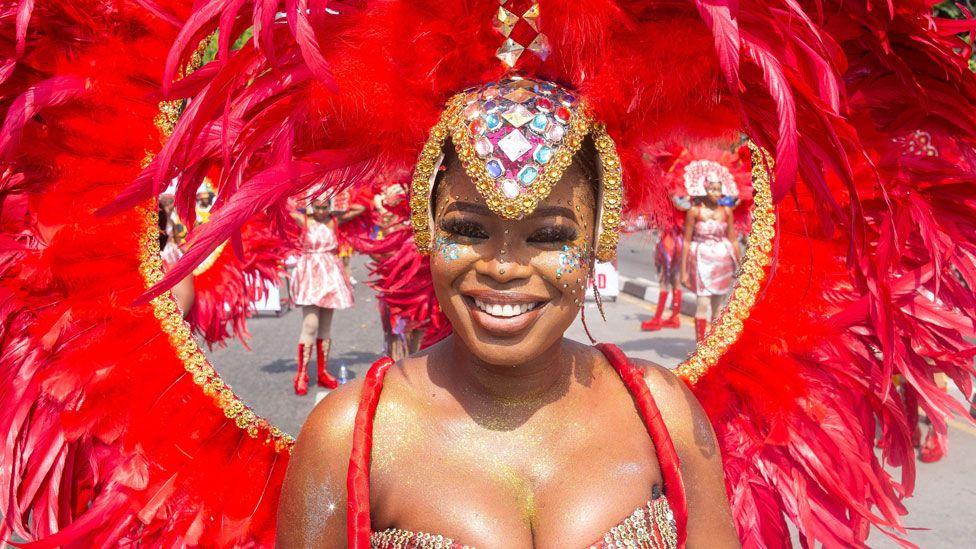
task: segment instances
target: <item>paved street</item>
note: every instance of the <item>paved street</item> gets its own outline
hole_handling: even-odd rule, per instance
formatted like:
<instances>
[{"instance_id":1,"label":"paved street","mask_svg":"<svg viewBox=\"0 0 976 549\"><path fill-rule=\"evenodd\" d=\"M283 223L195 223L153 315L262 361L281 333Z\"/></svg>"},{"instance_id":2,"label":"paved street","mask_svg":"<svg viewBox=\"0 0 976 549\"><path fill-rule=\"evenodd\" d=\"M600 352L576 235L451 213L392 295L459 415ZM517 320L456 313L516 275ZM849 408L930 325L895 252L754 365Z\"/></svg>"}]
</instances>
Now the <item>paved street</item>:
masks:
<instances>
[{"instance_id":1,"label":"paved street","mask_svg":"<svg viewBox=\"0 0 976 549\"><path fill-rule=\"evenodd\" d=\"M304 419L323 393L313 386L307 396L299 397L293 394L291 380L295 367L296 342L301 322L299 311L293 310L279 317L260 316L249 321L248 326L253 336L250 352L236 342L210 353L213 363L235 391L259 413L290 433L297 434ZM935 529L913 531L908 539L925 548L971 547L976 536L976 522L968 518L976 507L976 428L955 420L950 430L950 452L948 458L936 464L919 464L916 496L908 502L910 514L909 526ZM647 359L668 366L678 364L694 348L691 318L682 318L682 328L646 334L639 331L638 324L653 313L651 304L622 293L615 303L606 303L607 323L601 320L595 305L588 303L586 313L589 327L596 339L615 343L629 355ZM375 299L367 286L361 282L356 287L357 304L353 309L337 312L333 325L334 346L330 361L333 373L343 364L358 377L382 353L382 338ZM650 238L646 232L625 236L621 244L618 263L621 275L651 277ZM362 282L368 277L363 261L353 258L353 274ZM898 547L876 532L869 541L872 547ZM569 338L588 341L578 320L569 331Z\"/></svg>"}]
</instances>

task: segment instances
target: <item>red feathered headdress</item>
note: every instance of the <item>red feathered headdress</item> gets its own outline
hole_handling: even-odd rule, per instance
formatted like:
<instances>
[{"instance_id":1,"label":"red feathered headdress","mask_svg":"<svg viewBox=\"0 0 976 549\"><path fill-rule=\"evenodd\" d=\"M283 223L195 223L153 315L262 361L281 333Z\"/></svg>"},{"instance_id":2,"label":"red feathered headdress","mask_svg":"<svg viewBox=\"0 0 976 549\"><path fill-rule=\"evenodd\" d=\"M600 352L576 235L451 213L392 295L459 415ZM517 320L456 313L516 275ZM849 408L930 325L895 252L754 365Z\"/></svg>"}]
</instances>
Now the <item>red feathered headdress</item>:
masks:
<instances>
[{"instance_id":1,"label":"red feathered headdress","mask_svg":"<svg viewBox=\"0 0 976 549\"><path fill-rule=\"evenodd\" d=\"M5 117L0 133L3 251L0 256L1 376L14 382L0 395L0 431L8 434L0 455L4 533L104 545L141 536L164 545L270 543L287 443L240 404L212 372L196 365L192 342L163 338L152 307L132 303L143 292L141 214L130 209L154 198L175 176L181 181L176 200L185 219L202 178L217 166L220 192L211 218L166 283L179 279L226 240L240 250L237 229L259 211L281 225L288 196L357 185L380 173L412 168L449 98L469 87L499 80L510 72L495 54L508 58L524 47L515 65L520 75L555 83L583 97L592 118L604 125L620 156L626 206L670 209L661 178L648 175L640 153L661 143L747 135L776 156L773 190L779 222L773 268L738 339L694 387L718 434L737 526L746 546L780 546L790 539L787 518L809 543L862 546L871 525L899 530L902 498L913 489L914 473L906 410L890 379L899 373L939 431L956 404L934 386L933 374L944 371L967 392L971 389L976 279L976 223L971 162L976 126L976 82L960 52L971 51L955 34L972 30L972 22L933 18L929 3L910 0L887 2L540 0L536 30L513 0L500 26L498 0L339 2L223 0L35 1L0 7L0 99ZM174 132L160 148L153 124L159 99L188 99ZM180 78L200 42L217 30L217 60ZM925 131L942 155L918 155L904 148L902 137ZM239 50L230 46L247 28L254 33ZM157 153L145 170L138 170L147 150ZM901 479L891 478L885 465L902 467Z\"/></svg>"}]
</instances>

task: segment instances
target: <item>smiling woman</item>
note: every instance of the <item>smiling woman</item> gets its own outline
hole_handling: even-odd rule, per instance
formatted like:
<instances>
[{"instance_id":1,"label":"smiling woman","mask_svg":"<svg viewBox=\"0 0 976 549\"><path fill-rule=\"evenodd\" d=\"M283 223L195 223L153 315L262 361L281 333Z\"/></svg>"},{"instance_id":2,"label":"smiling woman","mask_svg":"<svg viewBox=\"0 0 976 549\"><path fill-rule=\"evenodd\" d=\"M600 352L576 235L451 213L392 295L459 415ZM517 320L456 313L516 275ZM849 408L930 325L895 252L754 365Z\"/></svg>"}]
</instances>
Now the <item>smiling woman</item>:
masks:
<instances>
[{"instance_id":1,"label":"smiling woman","mask_svg":"<svg viewBox=\"0 0 976 549\"><path fill-rule=\"evenodd\" d=\"M563 337L579 313L603 226L619 216L619 203L597 162L614 162L612 155L598 152L588 123L563 151L563 164L539 165L527 146L509 155L502 138L495 143L508 158L507 172L521 178L514 193L503 180L495 187L483 184L484 176L504 175L507 162L492 156L477 123L454 133L454 143L445 143L429 175L420 167L415 178L413 218L428 223L415 229L432 237L431 272L438 300L455 333L437 345L395 364L381 359L364 380L329 394L312 414L297 442L283 491L278 542L281 546L340 545L347 530L350 543L378 547L442 547L456 543L480 547L576 546L625 544L670 547L692 543L720 547L738 547L724 484L720 455L706 416L685 386L667 370L649 363L634 364L612 346L588 347ZM507 96L533 89L540 130L587 116L582 107L553 118L544 109L546 97L571 95L553 83L516 78L486 85L468 101L465 111L492 113L490 94ZM488 160L474 168L462 162L469 139L481 144ZM524 136L517 123L508 119L491 121L504 133ZM327 512L324 526L319 522L326 502L349 513ZM449 120L456 101L450 102L445 119Z\"/></svg>"},{"instance_id":2,"label":"smiling woman","mask_svg":"<svg viewBox=\"0 0 976 549\"><path fill-rule=\"evenodd\" d=\"M0 8L0 113L0 378L8 380L0 391L0 539L43 540L42 546L231 546L430 547L719 546L779 547L791 544L791 525L805 544L863 548L872 530L907 537L900 515L915 482L908 417L916 415L890 380L896 375L943 436L952 404L932 381L941 372L971 390L976 278L976 166L976 79L967 64L971 23L933 17L930 3L888 0L797 2L677 2L666 0L408 0L311 2L306 0L35 0ZM317 407L296 442L254 411L221 379L185 324L170 289L223 249L241 253L241 228L258 213L285 225L294 201L395 180L412 167L409 230L387 236L384 267L389 310L417 328L441 312L430 297L432 286L456 334L402 361L379 360L363 380L336 390ZM666 180L644 161L680 142L735 140L744 131L752 142L753 222L731 284L718 201L704 199L691 216L687 282L709 300L728 291L728 301L676 374L626 357L610 344L593 347L564 340L594 260L613 261L622 213L648 211L657 223L674 214ZM221 191L179 262L162 270L155 198L172 180L184 210L209 174ZM215 33L216 59L187 76L202 39Z\"/></svg>"}]
</instances>

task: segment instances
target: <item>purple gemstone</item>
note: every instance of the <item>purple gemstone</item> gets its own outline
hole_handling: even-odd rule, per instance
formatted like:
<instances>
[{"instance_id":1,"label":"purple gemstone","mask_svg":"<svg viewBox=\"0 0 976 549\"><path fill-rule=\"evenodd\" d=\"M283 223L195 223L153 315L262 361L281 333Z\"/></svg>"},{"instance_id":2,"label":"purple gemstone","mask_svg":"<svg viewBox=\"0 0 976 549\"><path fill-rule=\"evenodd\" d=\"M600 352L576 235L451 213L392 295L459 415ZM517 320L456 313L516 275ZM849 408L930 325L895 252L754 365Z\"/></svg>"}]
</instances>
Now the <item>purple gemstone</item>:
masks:
<instances>
[{"instance_id":1,"label":"purple gemstone","mask_svg":"<svg viewBox=\"0 0 976 549\"><path fill-rule=\"evenodd\" d=\"M504 168L500 160L496 159L490 159L486 164L486 169L488 173L492 178L496 178L501 177L504 173Z\"/></svg>"}]
</instances>

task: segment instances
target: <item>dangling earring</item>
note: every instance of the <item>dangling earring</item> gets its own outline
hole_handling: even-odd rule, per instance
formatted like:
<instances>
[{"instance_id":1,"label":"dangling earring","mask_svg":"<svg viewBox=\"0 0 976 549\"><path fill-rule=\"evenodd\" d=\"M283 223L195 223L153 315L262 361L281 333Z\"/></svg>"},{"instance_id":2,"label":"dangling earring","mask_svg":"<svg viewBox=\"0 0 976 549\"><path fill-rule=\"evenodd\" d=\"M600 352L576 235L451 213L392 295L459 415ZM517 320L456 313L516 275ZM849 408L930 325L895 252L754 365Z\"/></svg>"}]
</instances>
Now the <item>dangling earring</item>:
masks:
<instances>
[{"instance_id":1,"label":"dangling earring","mask_svg":"<svg viewBox=\"0 0 976 549\"><path fill-rule=\"evenodd\" d=\"M593 291L596 303L599 311L604 322L607 322L607 318L605 312L602 301L602 298L599 292L597 286L595 278L593 281Z\"/></svg>"},{"instance_id":2,"label":"dangling earring","mask_svg":"<svg viewBox=\"0 0 976 549\"><path fill-rule=\"evenodd\" d=\"M591 344L596 345L597 341L593 336L590 331L587 324L585 316L585 300L581 300L580 306L581 316L581 322L583 326L585 333L589 339ZM583 293L585 294L585 289Z\"/></svg>"},{"instance_id":3,"label":"dangling earring","mask_svg":"<svg viewBox=\"0 0 976 549\"><path fill-rule=\"evenodd\" d=\"M581 321L587 336L590 340L591 344L597 344L597 340L592 335L585 320L585 286L580 288L580 294L583 299L580 300L581 316ZM606 317L602 306L602 302L597 289L595 279L594 281L594 293L598 308L604 321L606 322ZM595 257L590 255L587 259L589 260L591 275L595 270Z\"/></svg>"}]
</instances>

